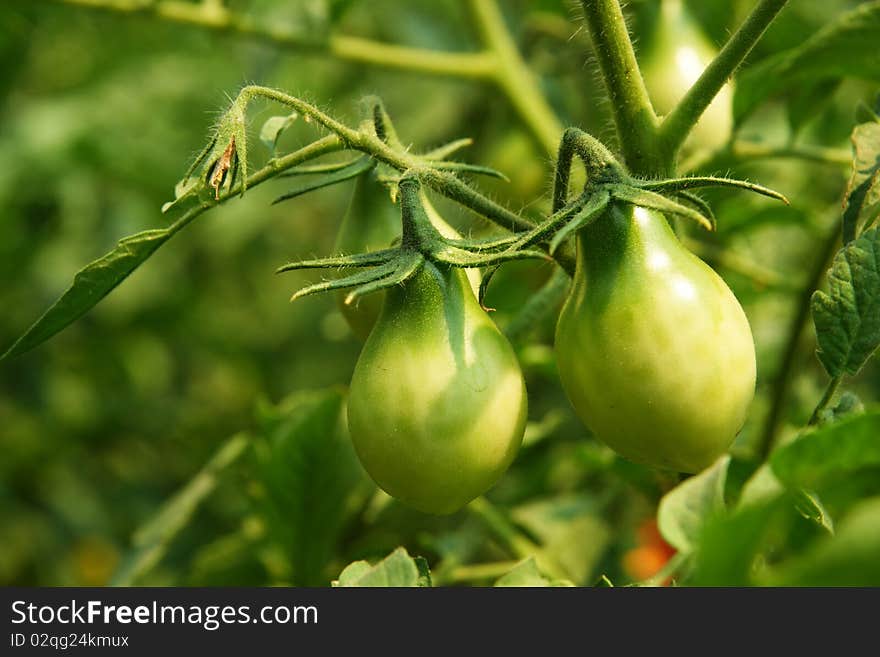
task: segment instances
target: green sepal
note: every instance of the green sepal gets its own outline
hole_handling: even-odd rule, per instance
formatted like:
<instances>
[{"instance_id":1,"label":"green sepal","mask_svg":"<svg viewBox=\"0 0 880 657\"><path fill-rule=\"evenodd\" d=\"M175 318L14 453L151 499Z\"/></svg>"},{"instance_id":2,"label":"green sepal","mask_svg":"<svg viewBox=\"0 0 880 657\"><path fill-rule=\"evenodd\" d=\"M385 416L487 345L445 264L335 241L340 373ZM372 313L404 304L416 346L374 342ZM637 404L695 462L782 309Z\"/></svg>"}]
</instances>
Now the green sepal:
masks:
<instances>
[{"instance_id":1,"label":"green sepal","mask_svg":"<svg viewBox=\"0 0 880 657\"><path fill-rule=\"evenodd\" d=\"M379 251L349 255L299 261L288 263L276 269L276 273L303 269L369 267L384 264L394 257L400 251L397 249L388 249Z\"/></svg>"},{"instance_id":2,"label":"green sepal","mask_svg":"<svg viewBox=\"0 0 880 657\"><path fill-rule=\"evenodd\" d=\"M350 276L332 280L324 281L306 287L299 290L292 295L290 299L291 302L303 297L318 293L347 288L366 284L382 278L395 271L396 263L390 262L373 269L359 272Z\"/></svg>"},{"instance_id":3,"label":"green sepal","mask_svg":"<svg viewBox=\"0 0 880 657\"><path fill-rule=\"evenodd\" d=\"M424 265L425 259L420 253L411 253L400 257L394 264L394 268L389 275L380 277L357 287L348 294L345 299L345 304L350 305L363 296L397 285L401 285L414 276Z\"/></svg>"},{"instance_id":4,"label":"green sepal","mask_svg":"<svg viewBox=\"0 0 880 657\"><path fill-rule=\"evenodd\" d=\"M614 199L655 210L664 214L677 216L694 221L706 229L711 231L713 227L712 221L697 211L657 193L625 184L607 185L608 190Z\"/></svg>"}]
</instances>

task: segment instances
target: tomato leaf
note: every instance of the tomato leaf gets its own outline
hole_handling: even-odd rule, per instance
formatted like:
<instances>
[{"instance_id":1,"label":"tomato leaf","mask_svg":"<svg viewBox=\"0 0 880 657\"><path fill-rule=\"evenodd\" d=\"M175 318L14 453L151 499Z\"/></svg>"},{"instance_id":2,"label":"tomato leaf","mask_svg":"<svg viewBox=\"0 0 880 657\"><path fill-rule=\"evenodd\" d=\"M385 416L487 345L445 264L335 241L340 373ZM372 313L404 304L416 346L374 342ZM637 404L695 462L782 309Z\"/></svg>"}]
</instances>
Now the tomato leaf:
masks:
<instances>
[{"instance_id":1,"label":"tomato leaf","mask_svg":"<svg viewBox=\"0 0 880 657\"><path fill-rule=\"evenodd\" d=\"M843 217L843 227L844 243L850 243L859 233L871 227L880 213L880 123L871 122L857 125L851 137L854 151L853 170L848 186L846 206Z\"/></svg>"},{"instance_id":2,"label":"tomato leaf","mask_svg":"<svg viewBox=\"0 0 880 657\"><path fill-rule=\"evenodd\" d=\"M511 570L496 581L494 587L570 587L574 585L566 580L558 579L554 580L547 577L541 573L534 557L529 557L519 563Z\"/></svg>"},{"instance_id":3,"label":"tomato leaf","mask_svg":"<svg viewBox=\"0 0 880 657\"><path fill-rule=\"evenodd\" d=\"M517 523L529 531L538 541L541 546L540 553L536 554L538 563L545 571L561 574L580 584L592 577L611 540L611 532L606 522L599 516L596 497L584 495L565 495L518 506L512 511L512 516ZM554 564L560 568L551 569Z\"/></svg>"},{"instance_id":4,"label":"tomato leaf","mask_svg":"<svg viewBox=\"0 0 880 657\"><path fill-rule=\"evenodd\" d=\"M880 530L880 497L874 497L864 501L852 508L840 524L837 534L832 538L826 538L818 541L801 556L795 558L764 577L760 583L775 586L880 586Z\"/></svg>"},{"instance_id":5,"label":"tomato leaf","mask_svg":"<svg viewBox=\"0 0 880 657\"><path fill-rule=\"evenodd\" d=\"M198 473L179 491L163 504L151 520L135 532L133 539L133 551L125 557L111 582L111 586L131 586L162 559L174 537L187 525L200 505L216 488L220 480L220 475L243 455L251 444L251 438L245 434L237 434L224 443Z\"/></svg>"},{"instance_id":6,"label":"tomato leaf","mask_svg":"<svg viewBox=\"0 0 880 657\"><path fill-rule=\"evenodd\" d=\"M409 555L405 548L399 547L374 566L365 561L357 561L352 563L343 570L338 579L333 582L333 586L344 587L423 587L431 585L426 563L421 557L414 558Z\"/></svg>"},{"instance_id":7,"label":"tomato leaf","mask_svg":"<svg viewBox=\"0 0 880 657\"><path fill-rule=\"evenodd\" d=\"M680 484L662 498L658 510L658 527L664 539L679 551L686 553L692 550L707 519L725 510L724 491L730 456L724 455L710 467Z\"/></svg>"},{"instance_id":8,"label":"tomato leaf","mask_svg":"<svg viewBox=\"0 0 880 657\"><path fill-rule=\"evenodd\" d=\"M283 132L298 118L298 113L292 112L291 114L280 116L272 116L265 121L260 131L259 137L270 153L274 154L278 140Z\"/></svg>"},{"instance_id":9,"label":"tomato leaf","mask_svg":"<svg viewBox=\"0 0 880 657\"><path fill-rule=\"evenodd\" d=\"M880 81L880 50L877 46L877 35L880 31L880 2L875 0L863 3L834 20L796 47L773 56L748 69L738 77L734 103L734 116L738 123L760 103L775 93L787 89L801 89L805 80L834 79L852 77L873 81Z\"/></svg>"},{"instance_id":10,"label":"tomato leaf","mask_svg":"<svg viewBox=\"0 0 880 657\"><path fill-rule=\"evenodd\" d=\"M843 247L835 257L829 275L829 292L815 291L811 304L818 344L818 358L830 376L837 377L843 374L855 375L880 344L880 231L873 229Z\"/></svg>"},{"instance_id":11,"label":"tomato leaf","mask_svg":"<svg viewBox=\"0 0 880 657\"><path fill-rule=\"evenodd\" d=\"M776 449L769 462L776 477L790 489L801 489L816 490L850 476L857 470L880 467L880 410L856 416L852 416L803 435L797 439Z\"/></svg>"},{"instance_id":12,"label":"tomato leaf","mask_svg":"<svg viewBox=\"0 0 880 657\"><path fill-rule=\"evenodd\" d=\"M786 534L788 525L794 516L789 500L784 495L772 498L762 503L745 506L730 514L711 516L701 530L696 551L695 569L692 579L687 580L689 585L712 586L746 586L752 584L754 567L758 556L766 547L774 534Z\"/></svg>"},{"instance_id":13,"label":"tomato leaf","mask_svg":"<svg viewBox=\"0 0 880 657\"><path fill-rule=\"evenodd\" d=\"M87 312L124 280L175 233L173 228L144 231L120 240L113 250L89 264L76 274L72 284L62 295L0 358L4 360L25 353L52 337Z\"/></svg>"},{"instance_id":14,"label":"tomato leaf","mask_svg":"<svg viewBox=\"0 0 880 657\"><path fill-rule=\"evenodd\" d=\"M296 393L278 406L263 410L262 439L255 444L257 470L266 490L265 509L271 533L287 549L293 568L293 581L298 585L327 584L325 568L344 524L354 510L361 507L372 487L368 484L343 425L343 393L336 389Z\"/></svg>"}]
</instances>

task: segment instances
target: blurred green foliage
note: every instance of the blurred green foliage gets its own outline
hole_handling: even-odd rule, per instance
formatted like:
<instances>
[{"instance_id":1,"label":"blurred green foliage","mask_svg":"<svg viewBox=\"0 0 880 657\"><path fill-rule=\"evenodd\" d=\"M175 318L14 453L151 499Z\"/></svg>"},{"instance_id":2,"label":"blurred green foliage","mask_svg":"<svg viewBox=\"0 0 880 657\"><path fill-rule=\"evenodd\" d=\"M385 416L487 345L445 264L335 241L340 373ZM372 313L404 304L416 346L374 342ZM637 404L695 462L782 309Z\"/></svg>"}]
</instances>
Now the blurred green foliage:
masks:
<instances>
[{"instance_id":1,"label":"blurred green foliage","mask_svg":"<svg viewBox=\"0 0 880 657\"><path fill-rule=\"evenodd\" d=\"M588 585L603 573L615 582L629 580L620 557L637 543L636 528L655 513L660 495L674 483L614 456L576 421L556 378L551 347L554 317L548 317L518 345L530 395L530 423L523 451L490 496L502 518L474 510L439 519L412 512L376 492L353 458L341 422L344 391L360 347L329 295L287 305L290 292L315 274L272 275L275 266L292 259L330 253L352 189L351 182L271 207L268 202L286 189L276 180L212 211L178 236L90 313L37 350L0 365L0 584L98 586L130 567L137 534L234 434L245 430L252 448L210 478L210 487L154 562L127 584L329 584L351 560L381 558L400 545L429 559L436 582L491 582L503 573L460 572L466 564L518 560L533 545L540 568L551 577ZM466 135L476 140L464 158L505 171L512 182L480 181L482 189L514 208L536 213L547 206L552 163L499 93L488 85L354 65L136 16L115 16L49 2L18 1L0 7L0 250L0 343L5 348L65 289L74 273L131 232L168 225L160 211L226 100L248 81L289 90L354 124L358 99L371 92L382 96L404 141L424 149ZM758 349L758 395L733 455L747 455L760 438L802 286L837 222L849 169L838 164L776 158L750 162L720 154L710 166L782 190L793 202L787 209L766 199L728 191L705 192L718 218L718 234L691 236L734 289L750 318ZM609 111L574 9L561 0L503 2L512 32L561 120L613 141ZM231 0L229 6L265 22L315 32L325 29L426 48L473 50L477 39L459 2ZM786 89L748 114L738 136L763 144L803 143L846 149L858 102L870 102L877 85L861 79L822 80L819 94ZM826 382L809 333L797 341L780 428L787 438L804 425ZM791 4L750 57L749 67L800 41L856 2L835 1ZM530 263L505 266L489 291L495 319L503 328L552 272L549 266ZM690 3L709 35L718 43L743 18L750 1ZM880 397L880 371L874 362L846 386L868 401ZM314 127L300 121L284 134L278 148L292 149L313 139ZM643 0L630 7L634 35L647 34L653 3ZM438 204L445 216L464 231L483 226L449 203ZM850 540L878 517L876 503L851 522ZM250 117L254 134L277 109L260 104ZM772 576L789 583L808 568L796 564ZM509 581L543 578L529 562ZM746 510L725 522L751 528L756 521ZM808 582L834 581L824 570L802 576ZM733 530L716 522L711 535L725 541ZM254 137L251 158L262 162L268 154ZM712 564L702 564L705 582L716 582ZM819 546L826 565L836 556Z\"/></svg>"}]
</instances>

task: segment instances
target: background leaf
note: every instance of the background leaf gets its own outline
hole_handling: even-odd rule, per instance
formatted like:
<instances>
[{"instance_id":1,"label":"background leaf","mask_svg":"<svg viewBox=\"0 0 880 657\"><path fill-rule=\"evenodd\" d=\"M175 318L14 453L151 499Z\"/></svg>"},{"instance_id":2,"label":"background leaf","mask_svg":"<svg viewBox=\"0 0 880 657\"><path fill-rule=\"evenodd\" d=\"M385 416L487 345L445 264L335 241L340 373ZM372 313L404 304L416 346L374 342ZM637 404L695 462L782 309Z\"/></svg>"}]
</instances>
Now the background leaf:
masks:
<instances>
[{"instance_id":1,"label":"background leaf","mask_svg":"<svg viewBox=\"0 0 880 657\"><path fill-rule=\"evenodd\" d=\"M190 521L192 516L204 499L214 491L220 479L220 475L240 458L251 444L251 437L245 434L239 434L229 439L191 480L162 506L151 520L135 533L133 540L134 550L125 559L111 582L115 586L130 586L136 583L141 575L156 565L166 552L171 541Z\"/></svg>"},{"instance_id":2,"label":"background leaf","mask_svg":"<svg viewBox=\"0 0 880 657\"><path fill-rule=\"evenodd\" d=\"M671 545L681 552L688 552L692 550L704 524L708 519L724 510L724 492L727 470L731 458L726 454L704 471L686 480L664 496L658 508L658 527L664 539Z\"/></svg>"},{"instance_id":3,"label":"background leaf","mask_svg":"<svg viewBox=\"0 0 880 657\"><path fill-rule=\"evenodd\" d=\"M880 530L880 498L873 498L862 502L851 510L841 523L836 536L818 541L803 555L768 573L761 579L761 583L778 586L880 586Z\"/></svg>"},{"instance_id":4,"label":"background leaf","mask_svg":"<svg viewBox=\"0 0 880 657\"><path fill-rule=\"evenodd\" d=\"M267 148L269 152L274 154L278 141L281 135L299 116L295 111L289 114L281 116L273 116L267 119L263 124L260 131L259 138Z\"/></svg>"},{"instance_id":5,"label":"background leaf","mask_svg":"<svg viewBox=\"0 0 880 657\"><path fill-rule=\"evenodd\" d=\"M260 478L266 488L266 509L270 531L284 546L292 563L294 583L301 585L326 584L329 580L325 569L334 551L335 544L347 518L364 503L367 493L372 490L355 455L342 421L343 395L339 389L298 393L263 414L262 439L256 445L257 464Z\"/></svg>"},{"instance_id":6,"label":"background leaf","mask_svg":"<svg viewBox=\"0 0 880 657\"><path fill-rule=\"evenodd\" d=\"M430 586L430 582L426 577L424 569L424 560L420 563L408 554L405 548L400 547L374 566L365 561L355 562L346 567L335 582L333 586L346 587L417 587Z\"/></svg>"},{"instance_id":7,"label":"background leaf","mask_svg":"<svg viewBox=\"0 0 880 657\"><path fill-rule=\"evenodd\" d=\"M529 557L518 564L509 572L498 579L495 583L495 587L557 587L574 586L569 581L558 579L552 580L541 573L534 557Z\"/></svg>"},{"instance_id":8,"label":"background leaf","mask_svg":"<svg viewBox=\"0 0 880 657\"><path fill-rule=\"evenodd\" d=\"M843 217L843 231L845 243L852 241L860 231L871 227L880 211L880 123L872 122L858 125L854 130L851 138L854 152L853 169L848 188L846 206Z\"/></svg>"},{"instance_id":9,"label":"background leaf","mask_svg":"<svg viewBox=\"0 0 880 657\"><path fill-rule=\"evenodd\" d=\"M855 375L880 344L880 230L872 229L848 244L835 256L829 276L829 292L818 291L814 293L811 306L818 342L818 358L830 376L837 377L846 374Z\"/></svg>"},{"instance_id":10,"label":"background leaf","mask_svg":"<svg viewBox=\"0 0 880 657\"><path fill-rule=\"evenodd\" d=\"M558 566L567 578L579 584L584 584L595 578L595 570L607 548L610 537L607 525L601 518L595 497L567 495L548 500L543 500L520 506L513 510L512 517L538 539L542 547L537 564L544 565L543 560L548 560L550 564Z\"/></svg>"},{"instance_id":11,"label":"background leaf","mask_svg":"<svg viewBox=\"0 0 880 657\"><path fill-rule=\"evenodd\" d=\"M804 80L833 79L853 77L880 82L880 51L877 47L877 35L880 31L880 1L864 2L846 14L841 15L794 48L774 55L747 70L738 78L734 100L734 113L737 121L741 120L760 103L773 94L782 90L801 87Z\"/></svg>"},{"instance_id":12,"label":"background leaf","mask_svg":"<svg viewBox=\"0 0 880 657\"><path fill-rule=\"evenodd\" d=\"M867 468L871 469L880 467L880 412L874 411L863 415L851 417L807 433L795 440L779 447L769 460L774 473L789 489L805 488L814 490L826 488L853 475L856 471Z\"/></svg>"}]
</instances>

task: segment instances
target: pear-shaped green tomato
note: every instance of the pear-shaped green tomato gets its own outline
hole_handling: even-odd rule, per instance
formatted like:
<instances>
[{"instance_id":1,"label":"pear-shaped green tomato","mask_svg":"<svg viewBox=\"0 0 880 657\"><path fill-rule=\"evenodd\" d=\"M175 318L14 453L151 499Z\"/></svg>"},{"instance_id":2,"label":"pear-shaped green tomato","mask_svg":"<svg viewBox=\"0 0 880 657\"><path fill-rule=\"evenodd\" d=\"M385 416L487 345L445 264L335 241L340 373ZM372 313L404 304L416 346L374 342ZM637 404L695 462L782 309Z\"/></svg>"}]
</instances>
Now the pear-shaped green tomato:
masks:
<instances>
[{"instance_id":1,"label":"pear-shaped green tomato","mask_svg":"<svg viewBox=\"0 0 880 657\"><path fill-rule=\"evenodd\" d=\"M365 469L383 490L410 506L426 513L443 514L453 513L490 488L511 464L521 443L527 416L527 397L522 373L511 345L477 303L464 272L428 264L406 284L388 289L383 310L361 353L352 378L348 406L349 430L357 453Z\"/></svg>"},{"instance_id":2,"label":"pear-shaped green tomato","mask_svg":"<svg viewBox=\"0 0 880 657\"><path fill-rule=\"evenodd\" d=\"M640 64L647 88L655 109L661 116L669 113L700 76L705 68L719 52L702 32L681 0L661 0L660 12L653 35L649 40L647 50L639 58ZM733 124L732 105L732 85L724 86L704 112L685 144L684 151L714 150L726 144L730 136Z\"/></svg>"},{"instance_id":3,"label":"pear-shaped green tomato","mask_svg":"<svg viewBox=\"0 0 880 657\"><path fill-rule=\"evenodd\" d=\"M733 293L714 271L680 244L662 214L637 206L615 203L598 219L579 233L577 267L571 290L557 323L556 350L561 381L579 417L599 439L628 459L655 467L693 473L705 468L728 449L743 424L754 393L756 373L755 347L747 318Z\"/></svg>"}]
</instances>

